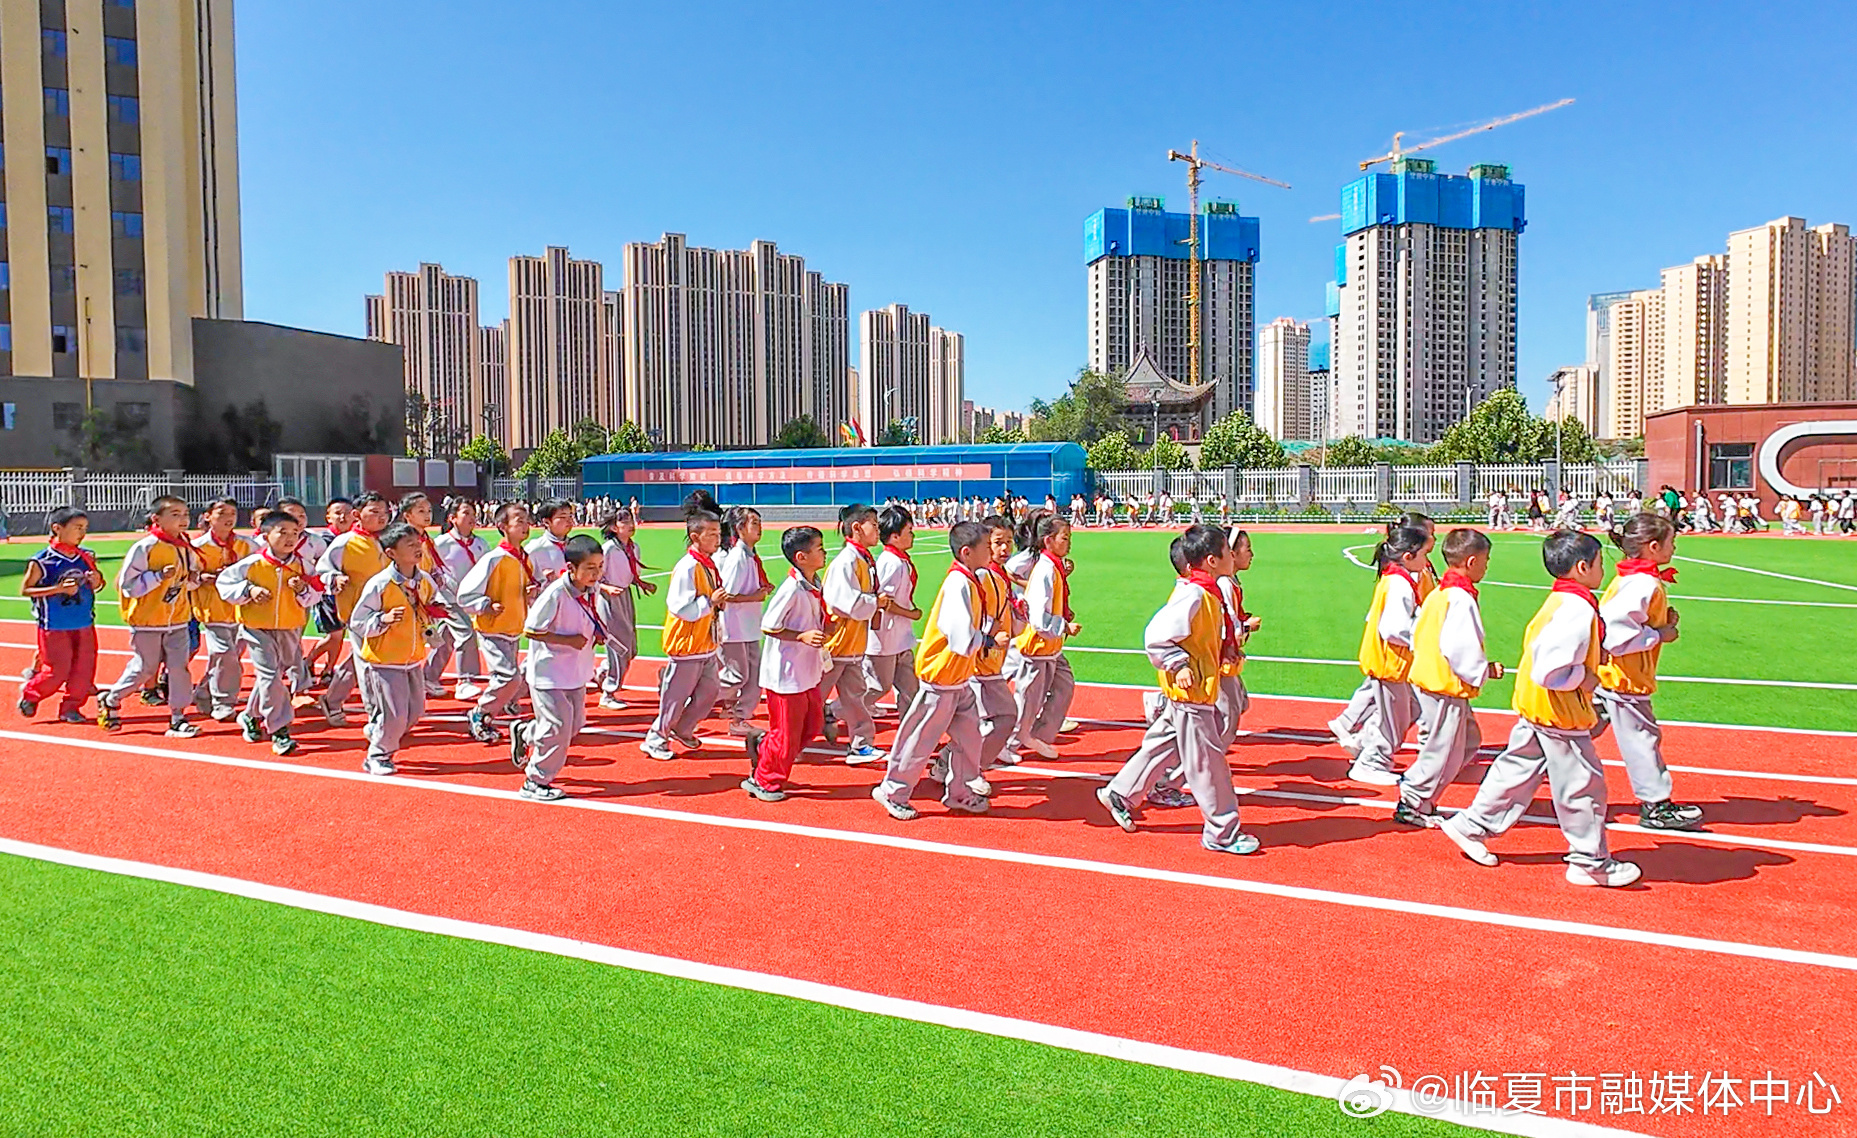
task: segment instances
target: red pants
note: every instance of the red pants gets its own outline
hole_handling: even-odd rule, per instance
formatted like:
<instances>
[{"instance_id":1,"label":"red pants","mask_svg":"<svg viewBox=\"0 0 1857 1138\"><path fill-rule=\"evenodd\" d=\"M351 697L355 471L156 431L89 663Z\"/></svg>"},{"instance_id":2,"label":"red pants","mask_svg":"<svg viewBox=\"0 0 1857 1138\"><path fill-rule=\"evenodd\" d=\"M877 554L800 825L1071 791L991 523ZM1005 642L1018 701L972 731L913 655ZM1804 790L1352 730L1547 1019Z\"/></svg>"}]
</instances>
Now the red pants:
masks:
<instances>
[{"instance_id":1,"label":"red pants","mask_svg":"<svg viewBox=\"0 0 1857 1138\"><path fill-rule=\"evenodd\" d=\"M770 728L760 740L758 761L754 773L755 781L768 790L784 790L797 757L822 732L824 705L821 692L814 688L798 693L765 692Z\"/></svg>"},{"instance_id":2,"label":"red pants","mask_svg":"<svg viewBox=\"0 0 1857 1138\"><path fill-rule=\"evenodd\" d=\"M96 692L97 637L94 626L72 630L38 630L37 641L40 661L38 670L22 689L22 700L36 704L40 703L63 688L64 692L60 705L60 712L76 710Z\"/></svg>"}]
</instances>

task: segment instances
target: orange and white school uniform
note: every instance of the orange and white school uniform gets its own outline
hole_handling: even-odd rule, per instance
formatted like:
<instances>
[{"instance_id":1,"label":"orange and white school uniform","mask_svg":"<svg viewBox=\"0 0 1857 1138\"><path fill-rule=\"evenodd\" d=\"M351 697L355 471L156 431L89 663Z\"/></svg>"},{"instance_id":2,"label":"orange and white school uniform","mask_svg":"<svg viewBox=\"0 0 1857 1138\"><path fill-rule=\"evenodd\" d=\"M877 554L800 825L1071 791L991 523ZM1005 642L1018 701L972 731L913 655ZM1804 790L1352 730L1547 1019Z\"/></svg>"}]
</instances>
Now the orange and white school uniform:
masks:
<instances>
[{"instance_id":1,"label":"orange and white school uniform","mask_svg":"<svg viewBox=\"0 0 1857 1138\"><path fill-rule=\"evenodd\" d=\"M427 661L426 674L428 696L442 695L444 670L455 658L457 665L457 685L466 691L459 698L469 698L475 695L475 681L481 673L482 660L470 614L459 604L458 593L461 582L478 560L488 552L489 542L474 534L461 540L454 530L448 529L435 539L421 532L423 548L420 567L432 576L439 589L440 603L446 607L447 615Z\"/></svg>"},{"instance_id":2,"label":"orange and white school uniform","mask_svg":"<svg viewBox=\"0 0 1857 1138\"><path fill-rule=\"evenodd\" d=\"M916 660L917 694L902 715L888 759L885 778L871 794L894 817L905 821L916 815L908 800L945 736L950 744L942 757L947 766L943 803L951 810L967 813L986 813L988 800L968 785L980 775L980 716L972 681L982 647L985 618L982 583L974 571L956 562L942 582L931 607Z\"/></svg>"},{"instance_id":3,"label":"orange and white school uniform","mask_svg":"<svg viewBox=\"0 0 1857 1138\"><path fill-rule=\"evenodd\" d=\"M668 659L661 677L659 710L640 749L657 760L672 758L669 742L674 739L693 749L699 746L697 728L715 707L721 690L719 614L711 595L721 586L721 572L713 558L691 546L672 568L666 592L667 609L661 644Z\"/></svg>"},{"instance_id":4,"label":"orange and white school uniform","mask_svg":"<svg viewBox=\"0 0 1857 1138\"><path fill-rule=\"evenodd\" d=\"M240 720L249 741L269 733L276 753L287 754L296 748L285 734L294 717L289 685L302 660L302 638L311 608L322 598L322 583L296 554L280 560L266 547L221 571L214 584L220 599L233 606L240 639L252 659L255 679Z\"/></svg>"},{"instance_id":5,"label":"orange and white school uniform","mask_svg":"<svg viewBox=\"0 0 1857 1138\"><path fill-rule=\"evenodd\" d=\"M1412 723L1416 707L1408 681L1412 657L1412 639L1419 603L1419 579L1399 565L1390 563L1381 570L1365 624L1359 652L1359 665L1374 693L1373 713L1356 738L1358 747L1349 775L1350 780L1375 785L1395 785L1399 778L1393 773L1394 757Z\"/></svg>"},{"instance_id":6,"label":"orange and white school uniform","mask_svg":"<svg viewBox=\"0 0 1857 1138\"><path fill-rule=\"evenodd\" d=\"M344 579L333 595L337 616L343 623L347 623L366 584L390 565L390 559L379 543L379 534L368 532L358 523L349 530L335 536L319 559L316 572L323 581L332 583L338 575ZM345 719L342 706L357 684L356 656L359 651L357 637L348 636L350 651L335 667L320 703L332 724L339 726Z\"/></svg>"},{"instance_id":7,"label":"orange and white school uniform","mask_svg":"<svg viewBox=\"0 0 1857 1138\"><path fill-rule=\"evenodd\" d=\"M197 734L197 729L179 727L193 698L189 662L192 652L187 626L192 618L192 592L198 585L199 555L184 536L171 537L151 527L126 553L115 582L120 598L121 614L131 630L131 658L116 683L99 697L103 720L110 720L122 698L138 690L165 663L168 670L168 703L172 731Z\"/></svg>"},{"instance_id":8,"label":"orange and white school uniform","mask_svg":"<svg viewBox=\"0 0 1857 1138\"><path fill-rule=\"evenodd\" d=\"M400 748L406 732L423 716L426 704L425 668L431 638L438 634L444 611L437 603L438 585L428 573L416 567L409 577L392 564L366 582L349 617L348 626L357 649L359 684L368 718L364 733L369 744L363 768L368 774L396 774L393 757Z\"/></svg>"},{"instance_id":9,"label":"orange and white school uniform","mask_svg":"<svg viewBox=\"0 0 1857 1138\"><path fill-rule=\"evenodd\" d=\"M906 712L919 688L914 667L915 632L913 622L904 616L891 614L871 633L867 643L865 662L866 704L875 713L876 702L887 692L894 690L896 714L900 717ZM886 544L876 557L875 574L877 591L903 609L916 610L915 592L918 581L918 572L908 552Z\"/></svg>"},{"instance_id":10,"label":"orange and white school uniform","mask_svg":"<svg viewBox=\"0 0 1857 1138\"><path fill-rule=\"evenodd\" d=\"M1003 567L990 563L978 573L982 622L982 647L976 658L975 673L970 683L974 691L981 723L980 771L984 772L999 763L1017 719L1018 709L1006 672L1008 648L998 645L996 637L1002 631L1016 634L1011 578Z\"/></svg>"},{"instance_id":11,"label":"orange and white school uniform","mask_svg":"<svg viewBox=\"0 0 1857 1138\"><path fill-rule=\"evenodd\" d=\"M523 547L529 558L534 573L544 587L557 577L566 574L568 567L565 552L566 538L558 539L544 529L531 538Z\"/></svg>"},{"instance_id":12,"label":"orange and white school uniform","mask_svg":"<svg viewBox=\"0 0 1857 1138\"><path fill-rule=\"evenodd\" d=\"M1338 742L1351 756L1360 749L1360 735L1374 715L1378 690L1372 676L1364 676L1343 711L1328 723ZM1421 606L1438 584L1438 575L1428 560L1422 567L1416 578L1417 601ZM1415 702L1413 716L1419 720L1421 733L1424 727Z\"/></svg>"},{"instance_id":13,"label":"orange and white school uniform","mask_svg":"<svg viewBox=\"0 0 1857 1138\"><path fill-rule=\"evenodd\" d=\"M1015 695L1018 715L1013 732L1004 747L1010 753L1026 747L1047 758L1055 756L1054 742L1069 711L1076 686L1071 668L1063 652L1069 624L1073 619L1067 569L1049 553L1040 551L1028 569L1024 594L1024 628L1014 641L1019 657Z\"/></svg>"},{"instance_id":14,"label":"orange and white school uniform","mask_svg":"<svg viewBox=\"0 0 1857 1138\"><path fill-rule=\"evenodd\" d=\"M1608 659L1597 668L1601 684L1595 695L1606 714L1593 733L1597 739L1610 725L1640 809L1640 824L1653 829L1683 829L1697 824L1703 812L1694 805L1672 803L1673 783L1661 751L1661 729L1652 707L1661 648L1675 630L1665 585L1675 580L1676 572L1641 559L1625 558L1617 564L1617 573L1599 602Z\"/></svg>"},{"instance_id":15,"label":"orange and white school uniform","mask_svg":"<svg viewBox=\"0 0 1857 1138\"><path fill-rule=\"evenodd\" d=\"M1592 699L1581 683L1601 665L1603 633L1597 597L1581 585L1561 578L1525 630L1511 705L1519 715L1505 749L1493 762L1471 805L1438 827L1478 864L1494 865L1497 859L1480 845L1486 838L1506 832L1524 814L1544 777L1549 781L1555 815L1569 848L1567 877L1571 883L1617 885L1637 879L1637 867L1610 859L1605 826L1607 799L1602 767L1590 735L1598 720Z\"/></svg>"},{"instance_id":16,"label":"orange and white school uniform","mask_svg":"<svg viewBox=\"0 0 1857 1138\"><path fill-rule=\"evenodd\" d=\"M1409 680L1414 690L1426 732L1416 759L1402 777L1399 797L1406 808L1419 815L1434 816L1438 799L1481 745L1480 729L1469 704L1487 680L1489 669L1477 587L1466 575L1454 568L1446 571L1439 587L1422 602L1415 622Z\"/></svg>"},{"instance_id":17,"label":"orange and white school uniform","mask_svg":"<svg viewBox=\"0 0 1857 1138\"><path fill-rule=\"evenodd\" d=\"M540 592L540 584L525 552L505 540L481 555L461 580L458 591L459 605L471 614L488 678L469 716L472 737L492 743L497 737L489 717L510 712L526 690L519 651L530 600Z\"/></svg>"},{"instance_id":18,"label":"orange and white school uniform","mask_svg":"<svg viewBox=\"0 0 1857 1138\"><path fill-rule=\"evenodd\" d=\"M832 624L825 646L830 658L819 687L825 704L827 739L836 741L840 722L848 731L847 763L869 763L881 757L875 746L875 723L869 707L870 687L864 666L873 628L881 629L890 618L880 614L875 558L867 548L849 540L822 573L822 586Z\"/></svg>"},{"instance_id":19,"label":"orange and white school uniform","mask_svg":"<svg viewBox=\"0 0 1857 1138\"><path fill-rule=\"evenodd\" d=\"M1169 599L1145 627L1144 645L1164 698L1137 751L1098 796L1124 830L1134 830L1130 803L1140 803L1176 763L1203 816L1202 846L1216 852L1250 853L1258 847L1255 839L1241 832L1238 803L1225 755L1226 747L1220 723L1221 664L1234 637L1233 616L1224 603L1217 582L1210 574L1196 570L1177 580ZM1177 676L1183 666L1190 667L1190 679L1184 687Z\"/></svg>"},{"instance_id":20,"label":"orange and white school uniform","mask_svg":"<svg viewBox=\"0 0 1857 1138\"><path fill-rule=\"evenodd\" d=\"M200 625L202 646L206 649L207 660L205 672L194 691L195 702L216 721L229 721L236 713L236 702L243 676L241 660L243 653L234 606L222 598L215 587L202 586L191 593L193 615ZM250 540L231 532L223 543L209 530L196 537L192 543L199 556L201 574L217 574L251 555L255 548Z\"/></svg>"}]
</instances>

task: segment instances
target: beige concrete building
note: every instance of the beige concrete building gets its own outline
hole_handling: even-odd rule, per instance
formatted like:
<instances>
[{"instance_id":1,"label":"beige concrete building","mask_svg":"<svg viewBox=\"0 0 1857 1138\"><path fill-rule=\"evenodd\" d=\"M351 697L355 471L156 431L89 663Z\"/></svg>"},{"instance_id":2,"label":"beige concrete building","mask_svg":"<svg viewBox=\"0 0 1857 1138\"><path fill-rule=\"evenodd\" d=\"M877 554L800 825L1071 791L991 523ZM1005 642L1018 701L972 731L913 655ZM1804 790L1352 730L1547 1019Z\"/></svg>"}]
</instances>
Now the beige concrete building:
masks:
<instances>
[{"instance_id":1,"label":"beige concrete building","mask_svg":"<svg viewBox=\"0 0 1857 1138\"><path fill-rule=\"evenodd\" d=\"M458 445L480 430L480 408L483 404L480 350L479 287L475 278L447 274L439 264L422 264L417 272L388 272L382 294L365 297L367 338L393 343L402 348L407 392L415 392L442 410Z\"/></svg>"},{"instance_id":2,"label":"beige concrete building","mask_svg":"<svg viewBox=\"0 0 1857 1138\"><path fill-rule=\"evenodd\" d=\"M1611 306L1610 319L1611 328L1608 365L1609 389L1602 400L1600 436L1607 438L1628 438L1642 435L1647 408L1662 398L1665 326L1663 289L1638 290Z\"/></svg>"},{"instance_id":3,"label":"beige concrete building","mask_svg":"<svg viewBox=\"0 0 1857 1138\"><path fill-rule=\"evenodd\" d=\"M1570 418L1580 423L1591 436L1602 437L1600 378L1597 367L1582 364L1559 367L1549 378L1550 395L1543 417L1552 423Z\"/></svg>"},{"instance_id":4,"label":"beige concrete building","mask_svg":"<svg viewBox=\"0 0 1857 1138\"><path fill-rule=\"evenodd\" d=\"M477 413L477 421L473 434L481 433L508 448L508 410L510 399L508 383L508 351L509 321L505 319L497 324L480 327L477 331L479 374L478 388L482 395L482 404Z\"/></svg>"},{"instance_id":5,"label":"beige concrete building","mask_svg":"<svg viewBox=\"0 0 1857 1138\"><path fill-rule=\"evenodd\" d=\"M553 430L569 431L584 418L611 427L619 421L621 404L606 343L607 327L601 264L572 258L565 247L549 247L541 257L517 256L509 259L510 305L507 363L509 447L534 448Z\"/></svg>"},{"instance_id":6,"label":"beige concrete building","mask_svg":"<svg viewBox=\"0 0 1857 1138\"><path fill-rule=\"evenodd\" d=\"M1720 254L1700 256L1688 264L1662 270L1663 341L1664 359L1661 369L1661 387L1654 399L1647 389L1644 415L1683 406L1721 402L1724 396L1726 299L1728 283L1727 257Z\"/></svg>"},{"instance_id":7,"label":"beige concrete building","mask_svg":"<svg viewBox=\"0 0 1857 1138\"><path fill-rule=\"evenodd\" d=\"M1271 437L1283 441L1301 441L1317 438L1317 425L1313 413L1309 363L1310 327L1289 317L1279 317L1259 329L1257 348L1257 379L1254 422Z\"/></svg>"},{"instance_id":8,"label":"beige concrete building","mask_svg":"<svg viewBox=\"0 0 1857 1138\"><path fill-rule=\"evenodd\" d=\"M757 241L744 251L689 247L683 234L666 233L659 243L631 243L625 249L626 279L617 329L623 338L624 411L668 446L766 447L786 424L806 414L829 432L850 416L846 381L850 363L847 287L806 268L803 257L780 253L773 242Z\"/></svg>"},{"instance_id":9,"label":"beige concrete building","mask_svg":"<svg viewBox=\"0 0 1857 1138\"><path fill-rule=\"evenodd\" d=\"M231 0L145 0L132 6L110 0L68 0L55 6L34 0L0 0L0 124L8 157L4 172L7 307L0 328L0 374L22 377L194 381L193 318L240 319L243 309Z\"/></svg>"},{"instance_id":10,"label":"beige concrete building","mask_svg":"<svg viewBox=\"0 0 1857 1138\"><path fill-rule=\"evenodd\" d=\"M1853 331L1857 294L1852 237L1846 225L1828 224L1808 228L1804 219L1789 217L1730 234L1728 241L1728 292L1726 308L1724 399L1730 403L1755 403L1850 400L1857 395L1853 385Z\"/></svg>"},{"instance_id":11,"label":"beige concrete building","mask_svg":"<svg viewBox=\"0 0 1857 1138\"><path fill-rule=\"evenodd\" d=\"M929 340L930 410L929 430L922 435L924 443L954 443L960 440L964 384L964 335L937 327L931 327Z\"/></svg>"},{"instance_id":12,"label":"beige concrete building","mask_svg":"<svg viewBox=\"0 0 1857 1138\"><path fill-rule=\"evenodd\" d=\"M883 309L864 311L860 316L860 359L857 416L868 438L875 440L893 421L913 425L916 442L927 445L958 439L964 375L964 344L961 335L934 326L928 314L912 312L907 305L893 304Z\"/></svg>"}]
</instances>

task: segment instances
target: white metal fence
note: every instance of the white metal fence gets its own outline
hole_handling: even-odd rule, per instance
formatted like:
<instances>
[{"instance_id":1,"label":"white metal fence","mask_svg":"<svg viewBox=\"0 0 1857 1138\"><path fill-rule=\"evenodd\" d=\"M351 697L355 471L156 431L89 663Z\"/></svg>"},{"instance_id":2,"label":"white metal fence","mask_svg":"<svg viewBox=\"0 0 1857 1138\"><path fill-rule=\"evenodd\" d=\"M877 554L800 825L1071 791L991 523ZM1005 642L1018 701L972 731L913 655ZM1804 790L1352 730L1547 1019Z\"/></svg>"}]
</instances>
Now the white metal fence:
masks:
<instances>
[{"instance_id":1,"label":"white metal fence","mask_svg":"<svg viewBox=\"0 0 1857 1138\"><path fill-rule=\"evenodd\" d=\"M1428 466L1391 467L1392 501L1402 503L1456 503L1459 499L1458 470L1453 466Z\"/></svg>"},{"instance_id":2,"label":"white metal fence","mask_svg":"<svg viewBox=\"0 0 1857 1138\"><path fill-rule=\"evenodd\" d=\"M1143 498L1154 489L1154 476L1152 471L1097 471L1095 475L1099 488L1106 488L1115 499Z\"/></svg>"},{"instance_id":3,"label":"white metal fence","mask_svg":"<svg viewBox=\"0 0 1857 1138\"><path fill-rule=\"evenodd\" d=\"M0 471L0 510L8 514L32 514L43 513L70 503L70 478L62 472L18 471Z\"/></svg>"},{"instance_id":4,"label":"white metal fence","mask_svg":"<svg viewBox=\"0 0 1857 1138\"><path fill-rule=\"evenodd\" d=\"M1276 506L1296 503L1299 499L1299 473L1293 469L1266 469L1262 470L1246 470L1241 473L1236 500L1239 504L1258 504Z\"/></svg>"},{"instance_id":5,"label":"white metal fence","mask_svg":"<svg viewBox=\"0 0 1857 1138\"><path fill-rule=\"evenodd\" d=\"M1377 474L1373 468L1324 468L1316 471L1315 501L1325 503L1376 503L1379 495Z\"/></svg>"},{"instance_id":6,"label":"white metal fence","mask_svg":"<svg viewBox=\"0 0 1857 1138\"><path fill-rule=\"evenodd\" d=\"M538 499L564 498L569 499L579 498L580 482L575 478L536 478L535 494ZM527 478L496 478L490 480L490 495L493 500L503 501L526 498L529 493Z\"/></svg>"}]
</instances>

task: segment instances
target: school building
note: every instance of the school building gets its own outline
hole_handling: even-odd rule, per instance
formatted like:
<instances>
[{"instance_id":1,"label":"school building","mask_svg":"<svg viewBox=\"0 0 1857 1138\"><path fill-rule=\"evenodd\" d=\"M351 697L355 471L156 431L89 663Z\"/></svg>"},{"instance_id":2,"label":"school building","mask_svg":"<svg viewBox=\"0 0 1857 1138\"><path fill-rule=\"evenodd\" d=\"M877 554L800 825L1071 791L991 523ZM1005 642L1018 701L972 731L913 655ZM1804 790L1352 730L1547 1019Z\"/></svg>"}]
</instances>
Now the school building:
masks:
<instances>
[{"instance_id":1,"label":"school building","mask_svg":"<svg viewBox=\"0 0 1857 1138\"><path fill-rule=\"evenodd\" d=\"M1665 485L1714 492L1754 492L1769 517L1781 496L1799 497L1821 490L1857 492L1857 402L1804 402L1798 403L1701 405L1677 408L1645 417L1645 450L1649 471L1649 490Z\"/></svg>"},{"instance_id":2,"label":"school building","mask_svg":"<svg viewBox=\"0 0 1857 1138\"><path fill-rule=\"evenodd\" d=\"M652 520L667 520L690 492L706 489L725 505L754 505L773 521L824 517L844 504L879 503L890 497L914 500L936 497L992 499L1009 492L1039 503L1048 493L1062 502L1091 488L1084 449L1074 442L1004 445L839 448L608 455L589 458L582 464L582 492L589 497L607 496L623 502L635 496Z\"/></svg>"}]
</instances>

